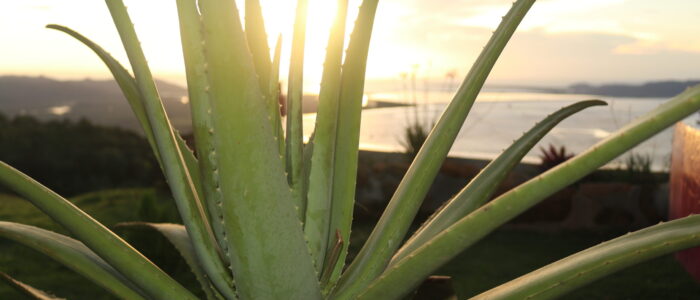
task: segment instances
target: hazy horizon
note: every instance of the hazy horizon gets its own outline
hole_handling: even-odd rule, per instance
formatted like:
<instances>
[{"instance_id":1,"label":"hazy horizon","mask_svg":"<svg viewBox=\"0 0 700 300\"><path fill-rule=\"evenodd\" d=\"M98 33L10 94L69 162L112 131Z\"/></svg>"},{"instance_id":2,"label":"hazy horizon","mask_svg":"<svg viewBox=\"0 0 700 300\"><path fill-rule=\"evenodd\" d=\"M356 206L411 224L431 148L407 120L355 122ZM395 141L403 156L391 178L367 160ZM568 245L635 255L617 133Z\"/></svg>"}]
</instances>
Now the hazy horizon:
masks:
<instances>
[{"instance_id":1,"label":"hazy horizon","mask_svg":"<svg viewBox=\"0 0 700 300\"><path fill-rule=\"evenodd\" d=\"M534 5L502 55L489 78L488 84L563 86L579 82L600 83L637 83L660 80L682 80L700 78L700 38L693 40L700 32L694 21L700 16L700 2L687 0L670 0L661 5L651 0L592 0L583 2L570 0L541 0ZM455 74L459 81L465 74L510 4L511 0L459 0L435 2L412 0L382 0L379 5L370 52L367 74L368 80L400 80L401 76L415 72L418 78L444 78L447 73ZM59 79L108 78L109 74L98 58L85 47L64 34L43 28L46 24L55 23L70 27L99 43L127 67L128 63L106 7L102 1L68 0L58 3L48 0L33 0L6 3L7 7L0 12L0 37L9 45L0 49L0 75L44 76ZM145 1L125 0L154 74L160 78L182 84L183 71L174 1L159 0ZM317 89L324 52L328 25L332 20L335 1L310 0L307 40L305 86L310 91ZM282 33L284 40L283 61L287 60L294 1L262 1L270 40ZM351 0L348 27L352 27L359 1ZM287 77L284 65L280 78Z\"/></svg>"},{"instance_id":2,"label":"hazy horizon","mask_svg":"<svg viewBox=\"0 0 700 300\"><path fill-rule=\"evenodd\" d=\"M633 86L653 82L680 81L691 81L700 80L700 76L692 78L681 78L675 79L661 78L649 80L627 81L609 81L583 80L565 83L558 83L516 82L499 82L487 81L484 87L485 89L492 88L510 87L515 88L520 87L524 89L531 88L548 88L561 89L580 84L586 84L595 86L604 85L629 85ZM92 81L115 80L109 72L104 74L65 76L58 74L28 74L0 73L0 77L12 77L45 78L57 81L67 81L71 82L78 81ZM464 78L457 78L451 81L443 77L433 77L431 78L417 78L417 92L424 91L425 81L429 82L430 90L445 90L443 86L450 85L452 88L446 90L455 90ZM402 87L403 84L410 85L410 79L398 78L368 78L366 81L366 89L377 89L376 86L386 86L393 85L393 89L398 90L409 87ZM187 85L186 79L184 74L154 74L154 79L177 85L186 89ZM317 94L317 90L312 87L307 86L304 92L310 94Z\"/></svg>"}]
</instances>

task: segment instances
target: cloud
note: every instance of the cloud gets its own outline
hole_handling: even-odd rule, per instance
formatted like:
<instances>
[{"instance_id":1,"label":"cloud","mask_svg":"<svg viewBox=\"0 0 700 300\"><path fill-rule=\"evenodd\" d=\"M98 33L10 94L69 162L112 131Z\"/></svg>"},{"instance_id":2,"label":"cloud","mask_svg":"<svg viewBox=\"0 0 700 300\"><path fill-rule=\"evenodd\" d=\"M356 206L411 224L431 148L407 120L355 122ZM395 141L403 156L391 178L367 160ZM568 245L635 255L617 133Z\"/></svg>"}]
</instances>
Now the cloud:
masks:
<instances>
[{"instance_id":1,"label":"cloud","mask_svg":"<svg viewBox=\"0 0 700 300\"><path fill-rule=\"evenodd\" d=\"M503 82L555 82L566 84L575 81L635 81L662 78L677 78L700 77L700 39L696 44L688 40L687 36L697 36L697 29L679 28L665 19L684 9L675 7L668 11L660 11L657 4L646 1L602 0L577 1L573 0L543 0L536 3L499 60L491 78ZM434 2L414 0L388 0L380 4L380 10L393 18L373 42L370 62L385 75L410 70L413 64L430 65L436 76L455 68L462 74L466 72L490 37L494 29L512 3L508 0L466 0L444 1L437 6Z\"/></svg>"},{"instance_id":2,"label":"cloud","mask_svg":"<svg viewBox=\"0 0 700 300\"><path fill-rule=\"evenodd\" d=\"M620 45L614 49L614 52L618 54L639 55L646 55L657 54L665 52L683 52L700 54L700 42L675 43L666 41L661 41L650 39L639 39L632 43Z\"/></svg>"},{"instance_id":3,"label":"cloud","mask_svg":"<svg viewBox=\"0 0 700 300\"><path fill-rule=\"evenodd\" d=\"M545 82L558 82L565 84L577 81L602 82L618 81L631 82L659 79L676 79L697 78L700 67L700 53L684 51L660 46L645 46L634 50L630 45L644 45L644 41L631 36L616 34L594 33L561 33L553 34L540 31L518 33L504 52L491 78L504 81L522 81L531 80ZM620 51L627 47L627 51Z\"/></svg>"}]
</instances>

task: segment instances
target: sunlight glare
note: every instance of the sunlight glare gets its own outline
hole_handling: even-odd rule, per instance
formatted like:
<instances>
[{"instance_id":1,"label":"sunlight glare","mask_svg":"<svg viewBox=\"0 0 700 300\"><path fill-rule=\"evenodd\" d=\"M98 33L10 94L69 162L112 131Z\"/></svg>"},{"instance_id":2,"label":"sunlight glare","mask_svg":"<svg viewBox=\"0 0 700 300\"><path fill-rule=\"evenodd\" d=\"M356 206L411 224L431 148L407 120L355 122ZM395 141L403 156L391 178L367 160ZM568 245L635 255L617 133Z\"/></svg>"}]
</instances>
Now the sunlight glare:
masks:
<instances>
[{"instance_id":1,"label":"sunlight glare","mask_svg":"<svg viewBox=\"0 0 700 300\"><path fill-rule=\"evenodd\" d=\"M308 0L307 25L304 65L305 65L304 82L305 92L312 93L317 93L322 71L323 62L325 57L325 50L328 37L335 15L337 6L336 1L322 0ZM293 34L293 29L296 6L296 1L285 1L263 0L261 2L272 57L278 35L282 34L282 52L280 78L286 78L289 65L289 58Z\"/></svg>"}]
</instances>

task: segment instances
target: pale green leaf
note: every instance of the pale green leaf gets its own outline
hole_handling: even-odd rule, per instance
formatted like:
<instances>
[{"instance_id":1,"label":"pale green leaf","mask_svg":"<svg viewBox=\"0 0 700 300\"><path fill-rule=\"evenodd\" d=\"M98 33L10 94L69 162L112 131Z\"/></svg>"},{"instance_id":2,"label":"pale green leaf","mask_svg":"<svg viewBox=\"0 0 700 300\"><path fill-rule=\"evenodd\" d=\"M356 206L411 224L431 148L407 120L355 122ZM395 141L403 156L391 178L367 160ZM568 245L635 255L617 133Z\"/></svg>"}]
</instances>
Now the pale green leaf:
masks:
<instances>
[{"instance_id":1,"label":"pale green leaf","mask_svg":"<svg viewBox=\"0 0 700 300\"><path fill-rule=\"evenodd\" d=\"M590 173L676 122L684 118L700 109L700 85L690 89L668 101L652 111L638 118L581 154L534 178L498 197L450 226L425 244L408 254L385 271L369 288L366 292L367 299L375 299L376 295L396 294L390 290L397 286L415 287L425 278L442 265L504 223L533 206L543 199Z\"/></svg>"},{"instance_id":2,"label":"pale green leaf","mask_svg":"<svg viewBox=\"0 0 700 300\"><path fill-rule=\"evenodd\" d=\"M190 234L198 257L208 275L212 278L222 279L212 281L220 291L230 290L232 282L231 275L221 259L222 254L217 243L201 200L184 159L165 111L132 23L124 5L121 0L107 0L107 4L131 64L146 113L152 127L157 147L162 159L164 171L182 219Z\"/></svg>"},{"instance_id":3,"label":"pale green leaf","mask_svg":"<svg viewBox=\"0 0 700 300\"><path fill-rule=\"evenodd\" d=\"M306 208L306 196L303 192L305 189L304 171L303 154L302 101L303 95L303 78L304 52L306 28L307 10L307 0L298 0L297 4L290 63L288 82L286 127L286 145L285 158L288 181L292 189L293 200L298 209L299 219L303 221Z\"/></svg>"},{"instance_id":4,"label":"pale green leaf","mask_svg":"<svg viewBox=\"0 0 700 300\"><path fill-rule=\"evenodd\" d=\"M142 128L157 158L160 163L160 156L157 149L151 126L143 106L140 94L134 78L129 73L120 63L101 47L84 36L73 30L64 26L54 24L46 25L47 28L57 30L65 33L73 37L91 49L103 62L107 66L123 93Z\"/></svg>"},{"instance_id":5,"label":"pale green leaf","mask_svg":"<svg viewBox=\"0 0 700 300\"><path fill-rule=\"evenodd\" d=\"M348 242L344 243L329 284L334 285L343 270L349 244L355 196L362 101L364 94L364 81L370 41L376 11L378 4L378 0L364 0L361 5L353 32L350 39L341 72L340 96L335 141L334 168L330 226L331 230L339 230L343 240Z\"/></svg>"},{"instance_id":6,"label":"pale green leaf","mask_svg":"<svg viewBox=\"0 0 700 300\"><path fill-rule=\"evenodd\" d=\"M137 287L82 243L69 237L43 229L32 226L9 222L0 222L0 236L15 241L40 252L46 255L83 276L87 279L99 285L114 295L123 299L145 299Z\"/></svg>"},{"instance_id":7,"label":"pale green leaf","mask_svg":"<svg viewBox=\"0 0 700 300\"><path fill-rule=\"evenodd\" d=\"M35 300L62 300L65 298L59 298L48 293L33 287L29 285L15 279L3 272L0 272L0 279L4 280L7 283L16 290L28 297Z\"/></svg>"},{"instance_id":8,"label":"pale green leaf","mask_svg":"<svg viewBox=\"0 0 700 300\"><path fill-rule=\"evenodd\" d=\"M471 299L557 299L568 292L627 267L664 255L688 248L700 245L700 215L694 215L647 228L617 238L574 254L478 295Z\"/></svg>"},{"instance_id":9,"label":"pale green leaf","mask_svg":"<svg viewBox=\"0 0 700 300\"><path fill-rule=\"evenodd\" d=\"M284 131L282 125L280 108L281 86L279 80L280 61L282 44L282 35L280 34L277 39L270 75L268 104L269 116L271 117L273 125L273 133L279 145L279 153L282 158L284 158L286 149Z\"/></svg>"},{"instance_id":10,"label":"pale green leaf","mask_svg":"<svg viewBox=\"0 0 700 300\"><path fill-rule=\"evenodd\" d=\"M196 299L192 294L119 237L64 198L15 169L4 163L0 162L0 183L24 197L69 231L93 251L150 296L159 299Z\"/></svg>"},{"instance_id":11,"label":"pale green leaf","mask_svg":"<svg viewBox=\"0 0 700 300\"><path fill-rule=\"evenodd\" d=\"M309 171L308 181L307 208L305 214L304 230L318 270L326 269L323 264L331 238L330 234L336 230L330 228L334 170L335 159L334 155L337 142L337 121L339 113L341 71L347 11L347 0L340 0L328 42L319 96L319 102L313 141L308 142L313 146L310 163L307 167ZM343 249L348 249L345 244Z\"/></svg>"},{"instance_id":12,"label":"pale green leaf","mask_svg":"<svg viewBox=\"0 0 700 300\"><path fill-rule=\"evenodd\" d=\"M305 243L302 229L287 180L272 126L268 119L269 111L259 86L251 56L248 49L237 9L233 1L217 0L199 0L199 4L207 47L206 56L211 87L212 115L216 151L221 154L218 159L221 190L224 196L223 211L229 247L232 251L231 263L239 298L250 299L319 299L321 295L315 271Z\"/></svg>"},{"instance_id":13,"label":"pale green leaf","mask_svg":"<svg viewBox=\"0 0 700 300\"><path fill-rule=\"evenodd\" d=\"M270 73L271 68L270 51L268 44L265 28L262 10L258 0L245 0L245 30L247 43L253 58L254 65L259 79L260 85L266 97L269 97L273 94L267 94L267 87L270 80Z\"/></svg>"},{"instance_id":14,"label":"pale green leaf","mask_svg":"<svg viewBox=\"0 0 700 300\"><path fill-rule=\"evenodd\" d=\"M50 24L45 27L61 31L73 37L91 49L106 65L112 74L138 120L157 159L162 169L162 162L155 141L152 129L144 108L140 93L135 80L127 70L115 59L101 47L84 36L64 26ZM196 174L197 166L196 159L182 139L180 135L176 134L178 141L178 146L191 173ZM193 177L193 181L198 188L199 186L198 174Z\"/></svg>"},{"instance_id":15,"label":"pale green leaf","mask_svg":"<svg viewBox=\"0 0 700 300\"><path fill-rule=\"evenodd\" d=\"M433 129L401 182L367 241L342 277L336 295L343 299L353 298L383 271L406 234L427 192L449 151L476 98L493 66L522 19L536 0L518 0L503 19L470 71L454 97Z\"/></svg>"},{"instance_id":16,"label":"pale green leaf","mask_svg":"<svg viewBox=\"0 0 700 300\"><path fill-rule=\"evenodd\" d=\"M213 286L203 268L201 264L198 260L193 246L185 227L179 224L160 223L134 222L118 223L115 227L143 227L155 230L162 234L177 250L191 269L208 299L221 299L222 297Z\"/></svg>"},{"instance_id":17,"label":"pale green leaf","mask_svg":"<svg viewBox=\"0 0 700 300\"><path fill-rule=\"evenodd\" d=\"M438 210L398 251L392 259L392 264L417 248L455 222L478 208L492 196L498 186L518 163L549 131L566 118L586 108L597 105L607 105L601 100L590 100L576 103L563 108L550 115L537 124L511 145L498 157L490 163L465 187L455 196Z\"/></svg>"},{"instance_id":18,"label":"pale green leaf","mask_svg":"<svg viewBox=\"0 0 700 300\"><path fill-rule=\"evenodd\" d=\"M200 157L197 174L190 173L195 183L200 178L203 197L199 197L204 201L209 221L218 243L224 253L229 253L228 245L225 241L225 236L221 206L223 197L219 189L219 184L217 160L218 153L214 150L213 134L214 136L211 114L211 102L209 90L209 81L207 76L204 40L202 36L202 28L195 0L177 0L181 37L188 89L189 101L191 109L193 131L195 140L195 147ZM230 297L235 296L230 288L225 294ZM224 257L229 265L227 257ZM219 286L224 285L220 281Z\"/></svg>"}]
</instances>

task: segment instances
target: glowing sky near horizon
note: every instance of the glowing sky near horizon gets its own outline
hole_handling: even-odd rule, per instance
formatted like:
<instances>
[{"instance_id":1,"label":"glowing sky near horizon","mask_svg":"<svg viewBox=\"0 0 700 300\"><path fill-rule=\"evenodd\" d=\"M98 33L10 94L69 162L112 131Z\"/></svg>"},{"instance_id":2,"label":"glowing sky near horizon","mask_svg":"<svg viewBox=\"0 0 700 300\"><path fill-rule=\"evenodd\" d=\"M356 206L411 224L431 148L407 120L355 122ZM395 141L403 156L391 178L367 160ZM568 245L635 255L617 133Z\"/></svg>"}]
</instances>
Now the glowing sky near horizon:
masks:
<instances>
[{"instance_id":1,"label":"glowing sky near horizon","mask_svg":"<svg viewBox=\"0 0 700 300\"><path fill-rule=\"evenodd\" d=\"M541 0L536 3L502 56L490 77L491 82L515 84L566 84L577 81L600 82L637 82L646 80L700 78L700 5L700 0L669 0L662 2L651 0ZM460 76L464 75L510 5L511 0L381 0L379 6L371 47L368 71L368 79L399 78L400 74L416 70L420 76L440 78L453 69ZM127 61L107 9L102 1L86 0L29 0L25 1L4 1L0 16L0 75L42 75L59 78L102 78L110 76L99 60L86 48L63 34L43 28L45 24L54 23L68 26L96 41L126 65ZM175 0L125 0L150 64L156 75L169 79L181 78L183 70L177 25ZM310 16L308 23L305 84L313 89L320 77L328 27L334 14L334 0L309 0ZM284 44L288 50L296 1L261 0L265 14L271 46L279 32L284 36ZM359 1L352 0L348 26L352 26ZM285 50L282 57L288 59L289 51ZM285 65L281 77L286 77Z\"/></svg>"}]
</instances>

